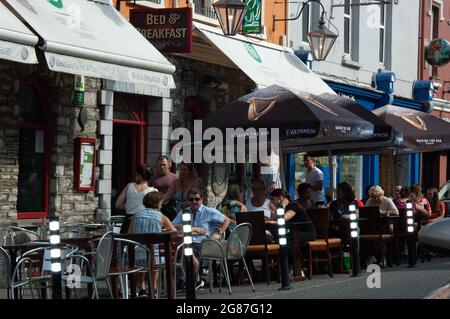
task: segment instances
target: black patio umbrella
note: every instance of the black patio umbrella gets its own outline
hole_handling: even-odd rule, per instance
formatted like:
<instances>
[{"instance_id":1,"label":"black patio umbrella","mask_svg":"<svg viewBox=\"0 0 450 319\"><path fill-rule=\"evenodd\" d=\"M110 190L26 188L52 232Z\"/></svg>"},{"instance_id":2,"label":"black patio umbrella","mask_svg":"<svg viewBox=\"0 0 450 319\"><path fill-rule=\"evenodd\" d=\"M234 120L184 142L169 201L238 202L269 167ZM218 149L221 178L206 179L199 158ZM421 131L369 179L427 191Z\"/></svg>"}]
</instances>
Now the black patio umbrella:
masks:
<instances>
[{"instance_id":1,"label":"black patio umbrella","mask_svg":"<svg viewBox=\"0 0 450 319\"><path fill-rule=\"evenodd\" d=\"M203 129L218 128L223 131L227 128L233 129L240 128L246 129L251 128L278 128L280 132L280 140L290 141L296 144L327 143L338 141L367 139L373 135L374 124L345 109L336 103L332 103L332 99L322 99L315 95L302 92L295 93L288 89L275 85L260 89L241 97L211 114L204 120Z\"/></svg>"},{"instance_id":2,"label":"black patio umbrella","mask_svg":"<svg viewBox=\"0 0 450 319\"><path fill-rule=\"evenodd\" d=\"M349 111L363 119L370 122L374 125L374 131L372 137L368 139L357 141L347 141L317 145L312 145L302 149L316 156L328 155L351 154L377 154L382 153L391 154L396 153L403 143L403 135L399 130L392 127L371 111L365 108L353 100L345 97L332 95L333 94L325 93L315 97L324 104L335 104Z\"/></svg>"},{"instance_id":3,"label":"black patio umbrella","mask_svg":"<svg viewBox=\"0 0 450 319\"><path fill-rule=\"evenodd\" d=\"M393 126L401 132L403 136L403 145L398 149L399 153L413 153L437 151L450 149L450 123L447 122L433 115L419 111L391 105L388 105L373 111L380 119Z\"/></svg>"}]
</instances>

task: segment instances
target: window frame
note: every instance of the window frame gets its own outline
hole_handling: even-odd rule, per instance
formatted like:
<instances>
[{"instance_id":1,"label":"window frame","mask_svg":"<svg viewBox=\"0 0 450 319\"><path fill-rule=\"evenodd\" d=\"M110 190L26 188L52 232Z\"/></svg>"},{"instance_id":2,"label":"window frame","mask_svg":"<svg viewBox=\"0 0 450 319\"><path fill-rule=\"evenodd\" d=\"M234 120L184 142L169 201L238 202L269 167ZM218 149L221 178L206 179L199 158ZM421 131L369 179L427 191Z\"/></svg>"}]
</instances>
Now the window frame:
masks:
<instances>
[{"instance_id":1,"label":"window frame","mask_svg":"<svg viewBox=\"0 0 450 319\"><path fill-rule=\"evenodd\" d=\"M42 122L19 122L19 132L23 129L31 129L42 130L44 135L43 175L43 184L42 204L43 210L39 212L33 212L19 211L17 208L19 197L18 195L16 203L17 215L17 219L24 219L47 218L49 210L49 182L50 148L50 100L49 87L45 81L33 75L27 75L21 81L20 86L30 86L35 92L37 96L43 117Z\"/></svg>"}]
</instances>

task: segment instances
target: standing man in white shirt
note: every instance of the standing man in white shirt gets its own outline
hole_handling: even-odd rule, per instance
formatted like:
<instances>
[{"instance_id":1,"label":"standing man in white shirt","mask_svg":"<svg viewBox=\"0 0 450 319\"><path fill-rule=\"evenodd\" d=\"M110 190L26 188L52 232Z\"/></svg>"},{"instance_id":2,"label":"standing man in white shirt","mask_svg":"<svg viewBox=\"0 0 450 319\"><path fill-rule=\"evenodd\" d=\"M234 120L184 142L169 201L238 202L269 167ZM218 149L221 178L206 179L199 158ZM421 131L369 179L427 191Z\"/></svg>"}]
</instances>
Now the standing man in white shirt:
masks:
<instances>
[{"instance_id":1,"label":"standing man in white shirt","mask_svg":"<svg viewBox=\"0 0 450 319\"><path fill-rule=\"evenodd\" d=\"M323 175L322 171L315 166L314 159L310 156L306 154L304 157L304 164L307 169L306 176L306 182L312 186L312 200L316 206L318 202L319 203L324 203Z\"/></svg>"}]
</instances>

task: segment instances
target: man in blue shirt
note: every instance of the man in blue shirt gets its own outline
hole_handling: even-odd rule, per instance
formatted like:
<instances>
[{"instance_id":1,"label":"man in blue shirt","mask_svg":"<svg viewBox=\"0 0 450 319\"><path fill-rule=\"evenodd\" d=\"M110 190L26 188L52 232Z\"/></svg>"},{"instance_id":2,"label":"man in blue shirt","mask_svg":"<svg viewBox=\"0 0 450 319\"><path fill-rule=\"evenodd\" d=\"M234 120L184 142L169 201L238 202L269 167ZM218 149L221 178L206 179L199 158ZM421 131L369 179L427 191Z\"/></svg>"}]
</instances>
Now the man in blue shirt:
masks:
<instances>
[{"instance_id":1,"label":"man in blue shirt","mask_svg":"<svg viewBox=\"0 0 450 319\"><path fill-rule=\"evenodd\" d=\"M194 268L197 274L199 273L199 265L198 258L202 240L207 238L211 238L216 240L220 239L227 229L230 222L229 218L222 214L221 212L214 208L210 208L203 205L203 200L202 193L198 188L193 188L187 193L191 214L191 222L193 237L193 241L192 245L194 253ZM178 230L182 230L183 223L182 218L183 211L179 211L172 223Z\"/></svg>"}]
</instances>

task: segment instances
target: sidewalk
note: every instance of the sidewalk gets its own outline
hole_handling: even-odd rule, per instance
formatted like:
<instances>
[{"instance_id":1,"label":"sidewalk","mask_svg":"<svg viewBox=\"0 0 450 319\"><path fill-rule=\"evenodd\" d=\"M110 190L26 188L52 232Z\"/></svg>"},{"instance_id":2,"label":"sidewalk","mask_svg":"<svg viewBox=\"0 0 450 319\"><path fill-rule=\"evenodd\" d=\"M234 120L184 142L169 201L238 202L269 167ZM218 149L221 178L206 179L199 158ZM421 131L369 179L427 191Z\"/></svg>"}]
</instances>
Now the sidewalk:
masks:
<instances>
[{"instance_id":1,"label":"sidewalk","mask_svg":"<svg viewBox=\"0 0 450 319\"><path fill-rule=\"evenodd\" d=\"M450 258L433 258L430 262L420 263L414 268L407 268L405 264L381 270L380 279L381 288L368 288L367 280L371 274L363 271L359 277L352 277L348 274L336 274L331 278L325 274L314 275L313 279L290 284L292 289L280 292L281 283L273 282L269 285L265 282L255 283L256 292L252 292L251 286L246 282L241 286L232 286L232 295L229 295L227 287L222 287L221 293L216 286L211 293L208 288L202 288L197 291L197 299L234 299L247 300L294 299L411 299L420 299L425 297L435 290L450 282ZM101 282L99 290L101 298L110 298L106 288ZM5 289L0 289L0 299L6 299L6 293ZM185 294L177 294L177 299L185 299ZM81 289L80 296L86 296L86 289ZM31 299L30 293L26 291L24 298Z\"/></svg>"}]
</instances>

